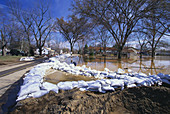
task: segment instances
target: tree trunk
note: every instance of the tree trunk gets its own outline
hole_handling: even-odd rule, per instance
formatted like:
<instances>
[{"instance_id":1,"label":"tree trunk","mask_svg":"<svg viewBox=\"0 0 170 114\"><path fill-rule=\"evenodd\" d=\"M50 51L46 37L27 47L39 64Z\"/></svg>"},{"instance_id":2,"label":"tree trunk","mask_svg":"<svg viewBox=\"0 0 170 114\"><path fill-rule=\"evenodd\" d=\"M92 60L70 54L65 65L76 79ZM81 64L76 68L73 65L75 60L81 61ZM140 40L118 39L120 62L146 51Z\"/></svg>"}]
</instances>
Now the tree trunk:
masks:
<instances>
[{"instance_id":1,"label":"tree trunk","mask_svg":"<svg viewBox=\"0 0 170 114\"><path fill-rule=\"evenodd\" d=\"M71 52L71 56L72 58L73 50L73 46L74 45L70 44Z\"/></svg>"},{"instance_id":2,"label":"tree trunk","mask_svg":"<svg viewBox=\"0 0 170 114\"><path fill-rule=\"evenodd\" d=\"M104 45L103 50L103 54L105 57L106 53L106 47Z\"/></svg>"},{"instance_id":3,"label":"tree trunk","mask_svg":"<svg viewBox=\"0 0 170 114\"><path fill-rule=\"evenodd\" d=\"M140 60L142 57L142 48L140 51Z\"/></svg>"},{"instance_id":4,"label":"tree trunk","mask_svg":"<svg viewBox=\"0 0 170 114\"><path fill-rule=\"evenodd\" d=\"M121 52L122 51L118 50L118 59L121 59Z\"/></svg>"},{"instance_id":5,"label":"tree trunk","mask_svg":"<svg viewBox=\"0 0 170 114\"><path fill-rule=\"evenodd\" d=\"M28 56L30 56L31 55L32 57L32 53L31 49L32 49L30 42L28 41L29 50L28 51Z\"/></svg>"},{"instance_id":6,"label":"tree trunk","mask_svg":"<svg viewBox=\"0 0 170 114\"><path fill-rule=\"evenodd\" d=\"M41 57L42 53L42 47L39 47L39 54Z\"/></svg>"},{"instance_id":7,"label":"tree trunk","mask_svg":"<svg viewBox=\"0 0 170 114\"><path fill-rule=\"evenodd\" d=\"M106 44L104 44L103 50L103 54L105 57L106 53Z\"/></svg>"},{"instance_id":8,"label":"tree trunk","mask_svg":"<svg viewBox=\"0 0 170 114\"><path fill-rule=\"evenodd\" d=\"M122 59L121 58L122 47L118 47L118 51L117 49L118 53L118 59Z\"/></svg>"},{"instance_id":9,"label":"tree trunk","mask_svg":"<svg viewBox=\"0 0 170 114\"><path fill-rule=\"evenodd\" d=\"M6 47L4 46L2 46L2 56L6 56Z\"/></svg>"},{"instance_id":10,"label":"tree trunk","mask_svg":"<svg viewBox=\"0 0 170 114\"><path fill-rule=\"evenodd\" d=\"M72 43L71 45L70 43L71 53L71 64L73 62L72 59L73 47Z\"/></svg>"},{"instance_id":11,"label":"tree trunk","mask_svg":"<svg viewBox=\"0 0 170 114\"><path fill-rule=\"evenodd\" d=\"M155 49L153 47L152 50L151 54L152 58L155 56Z\"/></svg>"}]
</instances>

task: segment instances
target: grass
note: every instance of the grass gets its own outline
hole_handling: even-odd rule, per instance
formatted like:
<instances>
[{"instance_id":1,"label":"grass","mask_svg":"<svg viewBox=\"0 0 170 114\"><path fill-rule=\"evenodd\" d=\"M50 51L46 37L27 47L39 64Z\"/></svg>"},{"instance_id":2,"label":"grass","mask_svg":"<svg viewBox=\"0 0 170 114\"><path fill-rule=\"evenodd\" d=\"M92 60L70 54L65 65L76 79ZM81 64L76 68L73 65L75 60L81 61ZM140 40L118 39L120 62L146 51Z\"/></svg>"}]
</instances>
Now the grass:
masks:
<instances>
[{"instance_id":1,"label":"grass","mask_svg":"<svg viewBox=\"0 0 170 114\"><path fill-rule=\"evenodd\" d=\"M0 56L0 62L15 62L19 61L20 58L24 56L12 56L6 55L8 56Z\"/></svg>"}]
</instances>

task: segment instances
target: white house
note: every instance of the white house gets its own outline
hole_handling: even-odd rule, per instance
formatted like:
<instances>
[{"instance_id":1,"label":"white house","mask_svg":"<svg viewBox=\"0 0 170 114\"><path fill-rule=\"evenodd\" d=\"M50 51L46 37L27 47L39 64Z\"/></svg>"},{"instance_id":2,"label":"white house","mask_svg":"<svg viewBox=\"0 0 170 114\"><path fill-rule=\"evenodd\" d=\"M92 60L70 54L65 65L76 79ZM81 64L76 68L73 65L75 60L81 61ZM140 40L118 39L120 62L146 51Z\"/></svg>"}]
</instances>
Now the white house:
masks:
<instances>
[{"instance_id":1,"label":"white house","mask_svg":"<svg viewBox=\"0 0 170 114\"><path fill-rule=\"evenodd\" d=\"M50 49L52 48L42 47L42 55L50 55L55 53L55 50ZM39 54L39 49L36 49L36 52L34 53Z\"/></svg>"}]
</instances>

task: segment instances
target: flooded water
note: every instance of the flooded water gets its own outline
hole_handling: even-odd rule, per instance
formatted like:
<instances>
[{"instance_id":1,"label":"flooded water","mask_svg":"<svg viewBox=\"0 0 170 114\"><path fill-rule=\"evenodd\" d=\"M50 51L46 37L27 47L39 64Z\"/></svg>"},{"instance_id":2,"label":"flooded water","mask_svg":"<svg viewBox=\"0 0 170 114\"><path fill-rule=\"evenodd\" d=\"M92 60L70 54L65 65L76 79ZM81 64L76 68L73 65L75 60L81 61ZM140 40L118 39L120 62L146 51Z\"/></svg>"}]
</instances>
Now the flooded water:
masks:
<instances>
[{"instance_id":1,"label":"flooded water","mask_svg":"<svg viewBox=\"0 0 170 114\"><path fill-rule=\"evenodd\" d=\"M130 69L134 71L139 73L140 72L153 75L155 74L162 73L166 74L170 74L170 56L157 56L153 59L152 59L149 57L144 57L141 59L126 59L118 60L114 58L94 57L93 58L83 57L82 56L80 57L73 58L73 62L74 61L76 62L78 66L86 65L87 67L91 67L93 69L99 70L103 71L105 67L112 71L117 71L118 68L125 69ZM68 63L72 60L68 59L67 62Z\"/></svg>"},{"instance_id":2,"label":"flooded water","mask_svg":"<svg viewBox=\"0 0 170 114\"><path fill-rule=\"evenodd\" d=\"M116 71L119 69L117 68L125 69L125 71L128 69L130 69L136 72L140 73L140 72L144 73L148 75L150 74L152 75L160 73L169 74L170 74L170 56L167 57L163 56L158 56L154 58L156 59L152 59L149 57L144 57L141 59L126 59L118 60L113 58L95 57L91 58L85 57L80 56L82 57L73 57L72 61L75 62L76 62L77 66L87 65L85 66L90 67L92 68L90 69L94 69L102 71L105 69L103 68L107 68L112 71ZM67 73L66 73L59 71L50 69L52 70L47 73L49 75L45 76L45 80L52 83L57 83L61 81L73 81L84 80L86 81L93 80L95 79L83 76L77 76ZM71 58L67 58L69 59L63 60L69 64L71 63Z\"/></svg>"}]
</instances>

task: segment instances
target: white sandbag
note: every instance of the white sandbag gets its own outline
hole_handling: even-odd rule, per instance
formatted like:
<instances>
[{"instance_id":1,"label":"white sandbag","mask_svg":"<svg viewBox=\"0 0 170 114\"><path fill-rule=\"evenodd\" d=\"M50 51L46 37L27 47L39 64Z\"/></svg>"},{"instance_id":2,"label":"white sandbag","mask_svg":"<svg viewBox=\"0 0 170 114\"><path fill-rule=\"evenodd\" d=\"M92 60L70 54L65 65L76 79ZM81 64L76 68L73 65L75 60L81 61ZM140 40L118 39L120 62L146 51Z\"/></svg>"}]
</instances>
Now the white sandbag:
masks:
<instances>
[{"instance_id":1,"label":"white sandbag","mask_svg":"<svg viewBox=\"0 0 170 114\"><path fill-rule=\"evenodd\" d=\"M108 86L110 84L107 84L105 80L98 80L95 82L99 82L102 86Z\"/></svg>"},{"instance_id":2,"label":"white sandbag","mask_svg":"<svg viewBox=\"0 0 170 114\"><path fill-rule=\"evenodd\" d=\"M105 71L103 71L99 74L108 75L109 73Z\"/></svg>"},{"instance_id":3,"label":"white sandbag","mask_svg":"<svg viewBox=\"0 0 170 114\"><path fill-rule=\"evenodd\" d=\"M29 95L24 95L19 97L18 97L16 101L20 101L25 99L29 97L26 97Z\"/></svg>"},{"instance_id":4,"label":"white sandbag","mask_svg":"<svg viewBox=\"0 0 170 114\"><path fill-rule=\"evenodd\" d=\"M116 73L111 73L107 75L107 77L112 79L116 78Z\"/></svg>"},{"instance_id":5,"label":"white sandbag","mask_svg":"<svg viewBox=\"0 0 170 114\"><path fill-rule=\"evenodd\" d=\"M55 91L53 92L58 93L59 90L58 87L56 88L54 88L49 91Z\"/></svg>"},{"instance_id":6,"label":"white sandbag","mask_svg":"<svg viewBox=\"0 0 170 114\"><path fill-rule=\"evenodd\" d=\"M53 68L53 69L58 70L59 66L58 65L54 65Z\"/></svg>"},{"instance_id":7,"label":"white sandbag","mask_svg":"<svg viewBox=\"0 0 170 114\"><path fill-rule=\"evenodd\" d=\"M50 91L45 90L42 90L32 93L31 94L33 98L37 98L42 96L48 93Z\"/></svg>"},{"instance_id":8,"label":"white sandbag","mask_svg":"<svg viewBox=\"0 0 170 114\"><path fill-rule=\"evenodd\" d=\"M32 83L28 83L24 85L23 84L20 88L20 90L18 94L19 97L30 94L31 93L35 92L40 90L40 86L39 88L40 83L34 82Z\"/></svg>"},{"instance_id":9,"label":"white sandbag","mask_svg":"<svg viewBox=\"0 0 170 114\"><path fill-rule=\"evenodd\" d=\"M82 80L80 81L78 81L78 87L81 88L88 87L88 83Z\"/></svg>"},{"instance_id":10,"label":"white sandbag","mask_svg":"<svg viewBox=\"0 0 170 114\"><path fill-rule=\"evenodd\" d=\"M103 80L107 83L105 84L109 84L110 86L111 82L109 79L108 79Z\"/></svg>"},{"instance_id":11,"label":"white sandbag","mask_svg":"<svg viewBox=\"0 0 170 114\"><path fill-rule=\"evenodd\" d=\"M117 72L118 74L122 74L126 72L122 69L120 67Z\"/></svg>"},{"instance_id":12,"label":"white sandbag","mask_svg":"<svg viewBox=\"0 0 170 114\"><path fill-rule=\"evenodd\" d=\"M134 72L130 69L128 69L128 72L130 73Z\"/></svg>"},{"instance_id":13,"label":"white sandbag","mask_svg":"<svg viewBox=\"0 0 170 114\"><path fill-rule=\"evenodd\" d=\"M162 82L169 84L170 84L170 81L166 79L162 79Z\"/></svg>"},{"instance_id":14,"label":"white sandbag","mask_svg":"<svg viewBox=\"0 0 170 114\"><path fill-rule=\"evenodd\" d=\"M104 71L109 72L111 71L107 68L104 68Z\"/></svg>"},{"instance_id":15,"label":"white sandbag","mask_svg":"<svg viewBox=\"0 0 170 114\"><path fill-rule=\"evenodd\" d=\"M129 88L136 87L136 84L128 84L127 87Z\"/></svg>"},{"instance_id":16,"label":"white sandbag","mask_svg":"<svg viewBox=\"0 0 170 114\"><path fill-rule=\"evenodd\" d=\"M152 86L152 85L151 81L144 81L140 83L138 83L138 86Z\"/></svg>"},{"instance_id":17,"label":"white sandbag","mask_svg":"<svg viewBox=\"0 0 170 114\"><path fill-rule=\"evenodd\" d=\"M86 65L83 65L82 67L83 69L86 68Z\"/></svg>"},{"instance_id":18,"label":"white sandbag","mask_svg":"<svg viewBox=\"0 0 170 114\"><path fill-rule=\"evenodd\" d=\"M79 88L80 91L87 91L87 88Z\"/></svg>"},{"instance_id":19,"label":"white sandbag","mask_svg":"<svg viewBox=\"0 0 170 114\"><path fill-rule=\"evenodd\" d=\"M58 86L55 84L54 84L47 82L43 82L41 85L41 89L43 89L49 91L54 89L58 89Z\"/></svg>"},{"instance_id":20,"label":"white sandbag","mask_svg":"<svg viewBox=\"0 0 170 114\"><path fill-rule=\"evenodd\" d=\"M139 84L143 82L146 82L142 79L137 78L135 77L131 77L134 79L135 83Z\"/></svg>"},{"instance_id":21,"label":"white sandbag","mask_svg":"<svg viewBox=\"0 0 170 114\"><path fill-rule=\"evenodd\" d=\"M126 80L127 83L130 84L134 84L135 83L135 79L132 77L128 76L123 79Z\"/></svg>"},{"instance_id":22,"label":"white sandbag","mask_svg":"<svg viewBox=\"0 0 170 114\"><path fill-rule=\"evenodd\" d=\"M91 91L100 91L97 89L101 88L101 84L99 82L95 82L95 83L90 84L87 89Z\"/></svg>"},{"instance_id":23,"label":"white sandbag","mask_svg":"<svg viewBox=\"0 0 170 114\"><path fill-rule=\"evenodd\" d=\"M102 90L102 87L101 87L96 90L91 90L93 91L97 91L101 93L106 93L106 91Z\"/></svg>"},{"instance_id":24,"label":"white sandbag","mask_svg":"<svg viewBox=\"0 0 170 114\"><path fill-rule=\"evenodd\" d=\"M77 67L76 65L75 70L82 71L84 69L82 67L78 66Z\"/></svg>"},{"instance_id":25,"label":"white sandbag","mask_svg":"<svg viewBox=\"0 0 170 114\"><path fill-rule=\"evenodd\" d=\"M145 77L147 77L147 75L143 73L139 73L138 75Z\"/></svg>"},{"instance_id":26,"label":"white sandbag","mask_svg":"<svg viewBox=\"0 0 170 114\"><path fill-rule=\"evenodd\" d=\"M89 73L84 73L84 77L85 76L91 77L91 74Z\"/></svg>"},{"instance_id":27,"label":"white sandbag","mask_svg":"<svg viewBox=\"0 0 170 114\"><path fill-rule=\"evenodd\" d=\"M59 61L55 58L57 57L51 57L50 59L49 57L49 62L51 62L58 63Z\"/></svg>"},{"instance_id":28,"label":"white sandbag","mask_svg":"<svg viewBox=\"0 0 170 114\"><path fill-rule=\"evenodd\" d=\"M114 87L123 87L124 85L124 80L113 79L109 80L111 81L111 86Z\"/></svg>"},{"instance_id":29,"label":"white sandbag","mask_svg":"<svg viewBox=\"0 0 170 114\"><path fill-rule=\"evenodd\" d=\"M102 90L105 91L115 91L115 89L109 85L110 86L102 86Z\"/></svg>"},{"instance_id":30,"label":"white sandbag","mask_svg":"<svg viewBox=\"0 0 170 114\"><path fill-rule=\"evenodd\" d=\"M119 77L120 78L116 77L119 79L124 79L128 76L126 75L118 75Z\"/></svg>"},{"instance_id":31,"label":"white sandbag","mask_svg":"<svg viewBox=\"0 0 170 114\"><path fill-rule=\"evenodd\" d=\"M70 82L59 82L57 85L59 89L64 90L68 90L73 89L72 83Z\"/></svg>"},{"instance_id":32,"label":"white sandbag","mask_svg":"<svg viewBox=\"0 0 170 114\"><path fill-rule=\"evenodd\" d=\"M76 81L72 81L72 84L73 88L79 87L79 83Z\"/></svg>"},{"instance_id":33,"label":"white sandbag","mask_svg":"<svg viewBox=\"0 0 170 114\"><path fill-rule=\"evenodd\" d=\"M164 76L166 77L164 78L170 80L170 74L165 74Z\"/></svg>"},{"instance_id":34,"label":"white sandbag","mask_svg":"<svg viewBox=\"0 0 170 114\"><path fill-rule=\"evenodd\" d=\"M63 66L68 67L70 66L65 62L63 62Z\"/></svg>"},{"instance_id":35,"label":"white sandbag","mask_svg":"<svg viewBox=\"0 0 170 114\"><path fill-rule=\"evenodd\" d=\"M161 73L157 74L157 76L158 76L162 79L166 79L170 80L170 75Z\"/></svg>"},{"instance_id":36,"label":"white sandbag","mask_svg":"<svg viewBox=\"0 0 170 114\"><path fill-rule=\"evenodd\" d=\"M28 76L24 78L24 80L23 84L34 82L39 82L39 84L42 80L42 77L40 76Z\"/></svg>"},{"instance_id":37,"label":"white sandbag","mask_svg":"<svg viewBox=\"0 0 170 114\"><path fill-rule=\"evenodd\" d=\"M76 66L74 64L70 64L70 67L73 68Z\"/></svg>"}]
</instances>

